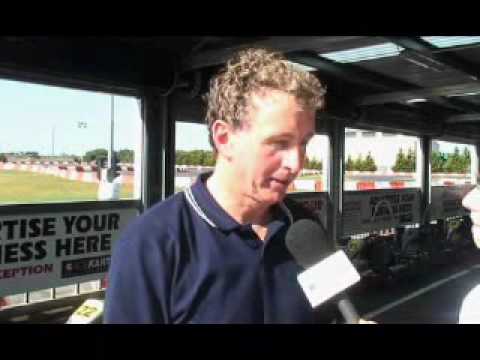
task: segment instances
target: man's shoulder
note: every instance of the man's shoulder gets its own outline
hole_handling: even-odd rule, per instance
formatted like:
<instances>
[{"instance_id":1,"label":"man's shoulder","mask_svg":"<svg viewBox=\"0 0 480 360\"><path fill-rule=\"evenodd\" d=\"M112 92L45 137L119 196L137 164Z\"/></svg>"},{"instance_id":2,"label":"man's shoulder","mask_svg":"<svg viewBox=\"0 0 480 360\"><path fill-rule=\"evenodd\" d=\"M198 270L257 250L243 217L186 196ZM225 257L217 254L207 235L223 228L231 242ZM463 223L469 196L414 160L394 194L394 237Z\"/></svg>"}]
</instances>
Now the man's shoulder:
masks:
<instances>
[{"instance_id":1,"label":"man's shoulder","mask_svg":"<svg viewBox=\"0 0 480 360\"><path fill-rule=\"evenodd\" d=\"M186 204L185 198L185 194L181 191L176 193L157 203L150 208L146 210L142 215L145 219L151 217L156 218L160 216L163 220L167 220L172 217L171 215L179 212L183 209Z\"/></svg>"},{"instance_id":2,"label":"man's shoulder","mask_svg":"<svg viewBox=\"0 0 480 360\"><path fill-rule=\"evenodd\" d=\"M154 205L136 218L128 225L124 233L124 238L155 238L164 237L173 229L177 226L186 205L184 194L181 192L173 195Z\"/></svg>"}]
</instances>

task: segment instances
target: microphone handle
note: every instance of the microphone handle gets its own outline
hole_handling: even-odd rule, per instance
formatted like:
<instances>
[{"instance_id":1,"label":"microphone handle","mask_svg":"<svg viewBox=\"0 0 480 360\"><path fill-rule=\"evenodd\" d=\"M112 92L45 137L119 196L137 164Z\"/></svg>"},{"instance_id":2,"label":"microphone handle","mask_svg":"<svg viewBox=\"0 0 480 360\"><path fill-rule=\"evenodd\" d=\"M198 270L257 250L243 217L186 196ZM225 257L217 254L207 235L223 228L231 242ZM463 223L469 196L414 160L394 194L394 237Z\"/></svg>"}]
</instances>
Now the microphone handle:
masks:
<instances>
[{"instance_id":1,"label":"microphone handle","mask_svg":"<svg viewBox=\"0 0 480 360\"><path fill-rule=\"evenodd\" d=\"M354 306L346 296L344 296L339 300L337 304L339 309L347 324L358 324L360 317L357 312Z\"/></svg>"}]
</instances>

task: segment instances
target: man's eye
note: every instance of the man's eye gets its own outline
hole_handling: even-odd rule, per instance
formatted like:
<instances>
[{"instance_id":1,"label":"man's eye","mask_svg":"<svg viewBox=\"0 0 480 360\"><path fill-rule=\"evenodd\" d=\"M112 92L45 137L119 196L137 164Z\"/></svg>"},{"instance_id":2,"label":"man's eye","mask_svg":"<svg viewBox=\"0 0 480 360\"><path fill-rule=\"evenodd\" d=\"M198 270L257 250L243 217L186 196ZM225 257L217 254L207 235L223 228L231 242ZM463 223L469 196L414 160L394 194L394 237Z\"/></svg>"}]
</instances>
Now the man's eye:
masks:
<instances>
[{"instance_id":1,"label":"man's eye","mask_svg":"<svg viewBox=\"0 0 480 360\"><path fill-rule=\"evenodd\" d=\"M288 141L276 141L272 143L273 146L278 149L285 149L289 147L289 145Z\"/></svg>"}]
</instances>

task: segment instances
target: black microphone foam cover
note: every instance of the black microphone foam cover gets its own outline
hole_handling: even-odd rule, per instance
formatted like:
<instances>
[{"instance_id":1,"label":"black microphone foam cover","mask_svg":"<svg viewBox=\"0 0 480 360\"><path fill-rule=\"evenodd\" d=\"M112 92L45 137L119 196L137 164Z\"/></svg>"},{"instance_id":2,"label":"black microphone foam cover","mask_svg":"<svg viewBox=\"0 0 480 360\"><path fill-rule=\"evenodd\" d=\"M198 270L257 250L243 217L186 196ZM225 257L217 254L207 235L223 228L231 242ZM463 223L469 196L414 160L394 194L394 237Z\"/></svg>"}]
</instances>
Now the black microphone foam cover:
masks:
<instances>
[{"instance_id":1,"label":"black microphone foam cover","mask_svg":"<svg viewBox=\"0 0 480 360\"><path fill-rule=\"evenodd\" d=\"M301 219L292 225L287 232L285 240L286 246L297 263L303 267L307 268L317 263L333 252L333 249L329 246L327 236L325 231L321 225L309 219Z\"/></svg>"}]
</instances>

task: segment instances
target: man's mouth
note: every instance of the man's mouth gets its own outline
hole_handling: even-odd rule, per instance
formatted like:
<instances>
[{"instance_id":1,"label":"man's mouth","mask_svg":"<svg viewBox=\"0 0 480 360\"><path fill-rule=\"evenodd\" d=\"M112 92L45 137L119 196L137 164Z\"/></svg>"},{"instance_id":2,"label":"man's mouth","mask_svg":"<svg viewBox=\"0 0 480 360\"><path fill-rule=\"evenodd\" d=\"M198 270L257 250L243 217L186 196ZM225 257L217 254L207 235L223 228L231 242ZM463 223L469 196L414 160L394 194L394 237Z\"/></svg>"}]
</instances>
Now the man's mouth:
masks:
<instances>
[{"instance_id":1,"label":"man's mouth","mask_svg":"<svg viewBox=\"0 0 480 360\"><path fill-rule=\"evenodd\" d=\"M284 186L288 186L290 182L289 180L285 180L274 178L272 178L273 181L280 184Z\"/></svg>"}]
</instances>

